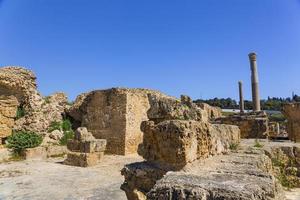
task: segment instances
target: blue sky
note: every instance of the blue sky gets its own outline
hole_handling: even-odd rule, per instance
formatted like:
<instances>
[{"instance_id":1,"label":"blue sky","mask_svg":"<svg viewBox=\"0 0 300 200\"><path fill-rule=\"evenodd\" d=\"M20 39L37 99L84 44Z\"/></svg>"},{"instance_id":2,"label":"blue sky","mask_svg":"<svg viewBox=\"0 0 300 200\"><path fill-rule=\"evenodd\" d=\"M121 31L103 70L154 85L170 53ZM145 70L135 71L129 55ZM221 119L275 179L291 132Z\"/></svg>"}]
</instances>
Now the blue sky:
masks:
<instances>
[{"instance_id":1,"label":"blue sky","mask_svg":"<svg viewBox=\"0 0 300 200\"><path fill-rule=\"evenodd\" d=\"M35 0L0 0L0 66L11 65L24 66L34 71L37 75L39 88L43 95L48 95L57 91L65 91L72 100L79 94L94 89L100 89L120 86L125 87L141 87L157 89L170 95L177 96L184 93L194 98L230 97L238 99L237 81L242 79L244 83L244 92L247 99L251 97L250 78L250 69L247 54L252 51L257 52L260 81L261 96L265 98L269 96L291 96L292 90L300 95L300 0L152 0Z\"/></svg>"}]
</instances>

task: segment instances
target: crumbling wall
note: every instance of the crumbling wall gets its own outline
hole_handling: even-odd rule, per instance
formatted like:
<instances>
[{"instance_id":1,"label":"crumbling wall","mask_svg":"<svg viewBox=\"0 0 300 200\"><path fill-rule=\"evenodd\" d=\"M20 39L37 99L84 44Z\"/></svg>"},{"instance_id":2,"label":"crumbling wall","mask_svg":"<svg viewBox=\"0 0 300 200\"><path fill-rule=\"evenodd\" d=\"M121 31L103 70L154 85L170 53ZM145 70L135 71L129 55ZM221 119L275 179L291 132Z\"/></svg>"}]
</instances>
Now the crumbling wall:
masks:
<instances>
[{"instance_id":1,"label":"crumbling wall","mask_svg":"<svg viewBox=\"0 0 300 200\"><path fill-rule=\"evenodd\" d=\"M13 129L17 131L31 131L35 132L39 134L45 135L47 131L50 124L54 121L61 121L65 109L67 104L67 98L65 94L61 93L57 93L51 96L47 97L42 97L37 89L36 78L35 74L31 71L21 67L7 66L9 67L0 68L0 95L10 96L14 96L18 101L18 105L23 112L25 114L15 121Z\"/></svg>"},{"instance_id":2,"label":"crumbling wall","mask_svg":"<svg viewBox=\"0 0 300 200\"><path fill-rule=\"evenodd\" d=\"M289 104L285 104L283 107L283 113L288 120L287 126L287 130L289 139L296 142L300 142L300 103L291 103Z\"/></svg>"},{"instance_id":3,"label":"crumbling wall","mask_svg":"<svg viewBox=\"0 0 300 200\"><path fill-rule=\"evenodd\" d=\"M148 94L151 94L159 96L165 96L159 92L151 90L142 89L111 88L113 89L102 90L98 90L83 94L78 96L74 104L67 112L69 116L73 118L77 126L82 126L87 127L90 132L92 132L95 137L99 139L107 139L107 146L106 153L123 155L137 152L138 145L142 142L143 134L140 128L142 121L147 120L147 112L150 107L148 98Z\"/></svg>"},{"instance_id":4,"label":"crumbling wall","mask_svg":"<svg viewBox=\"0 0 300 200\"><path fill-rule=\"evenodd\" d=\"M19 106L19 102L17 101L16 97L12 96L1 95L0 98L0 144L4 143L1 141L12 134L12 128L13 128L16 115L18 106Z\"/></svg>"},{"instance_id":5,"label":"crumbling wall","mask_svg":"<svg viewBox=\"0 0 300 200\"><path fill-rule=\"evenodd\" d=\"M237 114L219 118L214 121L214 123L228 124L235 125L239 127L241 131L241 138L258 138L263 139L268 137L269 133L269 120L265 112L253 112L251 113Z\"/></svg>"},{"instance_id":6,"label":"crumbling wall","mask_svg":"<svg viewBox=\"0 0 300 200\"><path fill-rule=\"evenodd\" d=\"M214 107L209 105L210 104L202 103L196 103L200 108L207 112L208 116L209 119L213 121L215 119L222 117L222 109L218 107Z\"/></svg>"}]
</instances>

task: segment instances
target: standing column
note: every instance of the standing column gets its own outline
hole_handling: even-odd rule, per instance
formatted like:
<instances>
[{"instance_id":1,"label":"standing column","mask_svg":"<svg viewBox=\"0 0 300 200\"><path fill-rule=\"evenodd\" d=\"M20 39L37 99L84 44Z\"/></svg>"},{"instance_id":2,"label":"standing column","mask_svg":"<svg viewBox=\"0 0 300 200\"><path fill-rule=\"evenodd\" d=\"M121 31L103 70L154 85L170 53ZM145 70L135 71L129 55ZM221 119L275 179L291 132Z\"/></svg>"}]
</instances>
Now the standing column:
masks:
<instances>
[{"instance_id":1,"label":"standing column","mask_svg":"<svg viewBox=\"0 0 300 200\"><path fill-rule=\"evenodd\" d=\"M251 73L252 91L252 95L253 107L253 111L260 111L261 109L260 103L259 86L258 74L257 69L256 59L256 55L255 53L251 53L248 55L249 57L251 69Z\"/></svg>"},{"instance_id":2,"label":"standing column","mask_svg":"<svg viewBox=\"0 0 300 200\"><path fill-rule=\"evenodd\" d=\"M244 113L244 105L243 90L242 81L240 81L238 82L239 86L239 96L240 102L239 100L240 113Z\"/></svg>"}]
</instances>

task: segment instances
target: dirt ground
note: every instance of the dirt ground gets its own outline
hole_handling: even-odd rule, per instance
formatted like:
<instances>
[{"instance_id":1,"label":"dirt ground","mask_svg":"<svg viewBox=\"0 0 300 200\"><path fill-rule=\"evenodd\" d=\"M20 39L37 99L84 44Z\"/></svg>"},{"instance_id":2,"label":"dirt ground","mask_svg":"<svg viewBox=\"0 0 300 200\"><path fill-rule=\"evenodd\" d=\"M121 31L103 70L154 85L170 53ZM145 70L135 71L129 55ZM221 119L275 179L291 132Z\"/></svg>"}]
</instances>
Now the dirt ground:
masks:
<instances>
[{"instance_id":1,"label":"dirt ground","mask_svg":"<svg viewBox=\"0 0 300 200\"><path fill-rule=\"evenodd\" d=\"M30 200L34 199L43 200L49 199L53 200L64 199L68 200L79 199L91 199L104 200L108 199L113 200L125 200L127 195L119 188L123 181L120 171L125 164L140 161L143 159L135 154L131 156L105 156L103 162L95 167L87 168L68 166L61 164L62 159L50 159L46 161L24 161L5 163L0 164L0 200L20 199L25 200Z\"/></svg>"},{"instance_id":2,"label":"dirt ground","mask_svg":"<svg viewBox=\"0 0 300 200\"><path fill-rule=\"evenodd\" d=\"M84 168L69 166L61 164L62 158L55 158L44 161L23 161L3 163L0 164L0 200L8 200L12 199L17 200L47 200L45 199L58 200L62 199L69 200L84 200L88 199L95 200L126 200L126 194L119 188L123 181L120 171L125 164L142 161L142 158L137 155L125 156L121 156L105 155L103 161L97 166L88 168ZM300 189L294 189L294 190L286 192L287 198L289 200L300 200ZM253 145L254 141L249 140L245 142Z\"/></svg>"}]
</instances>

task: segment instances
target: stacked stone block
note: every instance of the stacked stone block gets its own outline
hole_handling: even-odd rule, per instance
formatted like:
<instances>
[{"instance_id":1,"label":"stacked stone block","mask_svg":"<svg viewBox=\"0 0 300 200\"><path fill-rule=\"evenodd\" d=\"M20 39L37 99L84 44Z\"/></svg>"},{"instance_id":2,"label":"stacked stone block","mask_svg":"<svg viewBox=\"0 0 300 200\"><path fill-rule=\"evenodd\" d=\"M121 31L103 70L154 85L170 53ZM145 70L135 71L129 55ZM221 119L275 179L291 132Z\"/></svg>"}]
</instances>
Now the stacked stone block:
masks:
<instances>
[{"instance_id":1,"label":"stacked stone block","mask_svg":"<svg viewBox=\"0 0 300 200\"><path fill-rule=\"evenodd\" d=\"M232 144L236 144L240 142L240 131L237 126L218 124L212 124L208 122L208 118L203 115L203 110L193 103L190 98L186 96L182 96L180 100L164 97L155 96L150 94L149 101L151 106L147 113L149 120L142 123L141 128L144 134L143 142L139 147L138 152L146 161L139 163L135 163L127 165L122 170L125 180L121 187L126 193L128 200L135 200L146 199L146 195L155 184L157 180L161 179L168 171L178 171L197 160L206 158L210 156L228 152Z\"/></svg>"},{"instance_id":2,"label":"stacked stone block","mask_svg":"<svg viewBox=\"0 0 300 200\"><path fill-rule=\"evenodd\" d=\"M74 139L68 141L67 146L70 151L67 155L67 158L64 163L68 165L70 165L82 167L87 167L96 165L103 157L106 146L106 140L102 139L95 139L93 135L89 132L87 130L85 127L81 127L76 130Z\"/></svg>"},{"instance_id":3,"label":"stacked stone block","mask_svg":"<svg viewBox=\"0 0 300 200\"><path fill-rule=\"evenodd\" d=\"M2 95L0 97L0 144L4 142L4 139L12 134L12 129L14 125L16 115L18 106L19 104L17 100L14 96L10 96Z\"/></svg>"}]
</instances>

